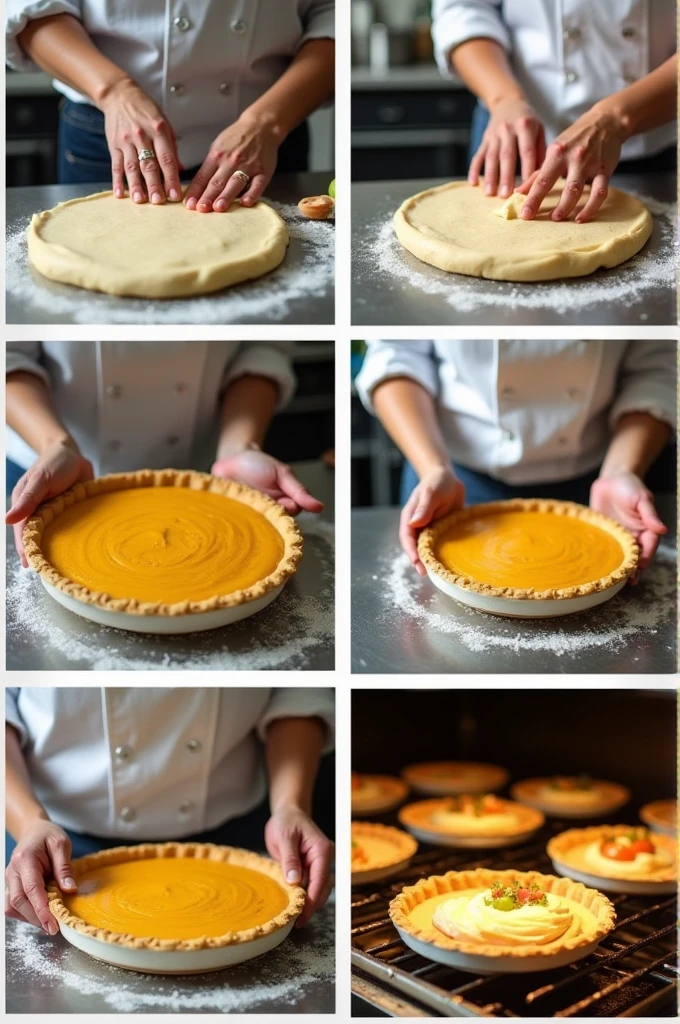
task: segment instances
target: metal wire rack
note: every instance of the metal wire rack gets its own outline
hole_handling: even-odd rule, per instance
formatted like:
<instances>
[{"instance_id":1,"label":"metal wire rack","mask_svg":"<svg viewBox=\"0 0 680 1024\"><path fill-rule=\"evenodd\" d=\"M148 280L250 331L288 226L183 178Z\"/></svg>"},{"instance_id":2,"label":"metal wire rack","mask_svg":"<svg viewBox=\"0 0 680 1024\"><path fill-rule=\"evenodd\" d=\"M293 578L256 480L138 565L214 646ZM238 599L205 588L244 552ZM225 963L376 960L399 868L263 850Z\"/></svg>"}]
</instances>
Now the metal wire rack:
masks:
<instances>
[{"instance_id":1,"label":"metal wire rack","mask_svg":"<svg viewBox=\"0 0 680 1024\"><path fill-rule=\"evenodd\" d=\"M554 822L528 844L503 850L486 851L471 858L470 851L431 849L417 853L408 870L390 882L354 889L352 907L352 949L353 995L365 1004L390 1016L509 1017L556 1017L677 1016L677 910L675 896L642 897L612 894L610 898L616 908L617 926L592 955L565 968L540 973L475 975L433 962L410 950L400 939L388 915L388 903L403 887L429 875L475 867L530 869L554 873L544 848L551 835L567 826Z\"/></svg>"}]
</instances>

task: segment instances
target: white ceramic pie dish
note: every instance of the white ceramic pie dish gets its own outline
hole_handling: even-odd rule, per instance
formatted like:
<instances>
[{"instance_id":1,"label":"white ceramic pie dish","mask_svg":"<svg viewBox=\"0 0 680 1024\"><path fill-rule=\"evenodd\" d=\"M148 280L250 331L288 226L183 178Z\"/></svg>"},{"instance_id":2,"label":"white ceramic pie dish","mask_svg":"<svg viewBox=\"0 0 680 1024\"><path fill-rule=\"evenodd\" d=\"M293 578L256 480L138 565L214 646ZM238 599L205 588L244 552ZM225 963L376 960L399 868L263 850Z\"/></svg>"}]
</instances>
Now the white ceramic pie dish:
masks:
<instances>
[{"instance_id":1,"label":"white ceramic pie dish","mask_svg":"<svg viewBox=\"0 0 680 1024\"><path fill-rule=\"evenodd\" d=\"M351 885L356 886L371 883L389 878L405 869L410 863L414 854L412 854L398 862L381 868L376 868L363 871L352 872L351 877Z\"/></svg>"},{"instance_id":2,"label":"white ceramic pie dish","mask_svg":"<svg viewBox=\"0 0 680 1024\"><path fill-rule=\"evenodd\" d=\"M491 597L452 584L426 566L429 579L439 590L459 603L490 614L505 617L526 619L531 618L553 618L581 612L601 604L615 596L627 584L627 579L620 581L609 588L580 597L551 600L524 600L511 598Z\"/></svg>"},{"instance_id":3,"label":"white ceramic pie dish","mask_svg":"<svg viewBox=\"0 0 680 1024\"><path fill-rule=\"evenodd\" d=\"M151 634L186 634L211 630L229 625L256 614L268 606L282 591L285 583L269 592L262 597L236 606L202 613L172 616L137 615L121 612L114 612L74 598L49 583L41 576L41 582L49 595L66 609L97 624L123 630Z\"/></svg>"},{"instance_id":4,"label":"white ceramic pie dish","mask_svg":"<svg viewBox=\"0 0 680 1024\"><path fill-rule=\"evenodd\" d=\"M551 860L556 873L582 883L587 886L605 892L618 893L634 895L661 895L674 893L677 889L676 880L664 881L646 881L609 878L587 872L562 863L553 857Z\"/></svg>"},{"instance_id":5,"label":"white ceramic pie dish","mask_svg":"<svg viewBox=\"0 0 680 1024\"><path fill-rule=\"evenodd\" d=\"M421 827L402 822L402 827L406 828L411 834L421 841L436 845L457 848L490 849L510 846L522 843L532 837L538 829L536 828L510 836L504 835L470 836L426 830Z\"/></svg>"},{"instance_id":6,"label":"white ceramic pie dish","mask_svg":"<svg viewBox=\"0 0 680 1024\"><path fill-rule=\"evenodd\" d=\"M274 949L290 934L295 921L290 921L287 925L255 940L217 948L191 951L181 950L162 951L151 949L137 949L102 941L83 934L59 921L60 932L69 943L96 959L118 967L144 973L169 974L189 974L216 971L250 960Z\"/></svg>"}]
</instances>

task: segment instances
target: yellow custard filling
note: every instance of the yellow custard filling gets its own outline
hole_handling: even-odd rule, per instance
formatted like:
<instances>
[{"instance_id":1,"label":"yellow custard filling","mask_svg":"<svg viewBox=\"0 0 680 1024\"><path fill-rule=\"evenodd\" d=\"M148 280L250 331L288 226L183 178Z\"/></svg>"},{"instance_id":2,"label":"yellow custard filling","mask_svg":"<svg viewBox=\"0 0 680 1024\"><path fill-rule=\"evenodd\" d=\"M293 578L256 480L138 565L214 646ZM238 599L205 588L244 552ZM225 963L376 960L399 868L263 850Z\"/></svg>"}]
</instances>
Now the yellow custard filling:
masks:
<instances>
[{"instance_id":1,"label":"yellow custard filling","mask_svg":"<svg viewBox=\"0 0 680 1024\"><path fill-rule=\"evenodd\" d=\"M525 906L509 912L497 910L485 902L491 895L490 890L474 893L462 893L437 903L432 918L433 925L449 937L501 945L516 944L546 945L562 938L567 934L578 935L582 929L581 917L577 905L564 898L546 894L546 906Z\"/></svg>"}]
</instances>

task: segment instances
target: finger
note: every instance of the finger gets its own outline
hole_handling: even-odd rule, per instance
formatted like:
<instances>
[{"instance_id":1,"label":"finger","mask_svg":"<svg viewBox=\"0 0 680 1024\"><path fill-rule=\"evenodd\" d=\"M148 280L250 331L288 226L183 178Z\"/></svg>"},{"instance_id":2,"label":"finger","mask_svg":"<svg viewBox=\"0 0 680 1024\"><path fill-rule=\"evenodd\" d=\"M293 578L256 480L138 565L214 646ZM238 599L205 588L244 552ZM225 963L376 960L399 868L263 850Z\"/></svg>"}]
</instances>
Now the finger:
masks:
<instances>
[{"instance_id":1,"label":"finger","mask_svg":"<svg viewBox=\"0 0 680 1024\"><path fill-rule=\"evenodd\" d=\"M128 185L128 190L134 203L144 203L146 199L145 187L136 150L132 144L126 143L124 149L124 167Z\"/></svg>"},{"instance_id":2,"label":"finger","mask_svg":"<svg viewBox=\"0 0 680 1024\"><path fill-rule=\"evenodd\" d=\"M199 199L196 207L199 212L212 212L214 203L219 197L223 201L218 212L224 212L235 198L243 191L243 181L233 176L233 166L229 160L217 168L214 174L209 181Z\"/></svg>"},{"instance_id":3,"label":"finger","mask_svg":"<svg viewBox=\"0 0 680 1024\"><path fill-rule=\"evenodd\" d=\"M423 527L429 524L433 517L433 493L431 487L427 487L419 489L419 498L409 521L409 525L413 527Z\"/></svg>"},{"instance_id":4,"label":"finger","mask_svg":"<svg viewBox=\"0 0 680 1024\"><path fill-rule=\"evenodd\" d=\"M55 836L47 840L46 844L52 865L54 879L62 891L73 891L77 889L70 860L71 850L71 843L67 836L59 837Z\"/></svg>"},{"instance_id":5,"label":"finger","mask_svg":"<svg viewBox=\"0 0 680 1024\"><path fill-rule=\"evenodd\" d=\"M258 202L266 187L270 179L264 174L256 174L251 181L247 190L240 198L241 204L245 206L253 206Z\"/></svg>"},{"instance_id":6,"label":"finger","mask_svg":"<svg viewBox=\"0 0 680 1024\"><path fill-rule=\"evenodd\" d=\"M605 201L608 195L608 177L604 174L599 174L594 177L592 184L589 197L585 205L575 218L576 223L585 223L592 220Z\"/></svg>"},{"instance_id":7,"label":"finger","mask_svg":"<svg viewBox=\"0 0 680 1024\"><path fill-rule=\"evenodd\" d=\"M47 478L41 469L27 476L23 487L6 516L6 523L12 524L31 516L38 506L48 495L49 484Z\"/></svg>"},{"instance_id":8,"label":"finger","mask_svg":"<svg viewBox=\"0 0 680 1024\"><path fill-rule=\"evenodd\" d=\"M289 514L295 516L299 514L301 510L300 506L292 499L286 496L280 496L274 500L276 500L278 504L282 506Z\"/></svg>"},{"instance_id":9,"label":"finger","mask_svg":"<svg viewBox=\"0 0 680 1024\"><path fill-rule=\"evenodd\" d=\"M13 526L13 533L15 548L20 559L23 568L28 568L28 561L26 557L23 541L23 531L26 523L25 519Z\"/></svg>"},{"instance_id":10,"label":"finger","mask_svg":"<svg viewBox=\"0 0 680 1024\"><path fill-rule=\"evenodd\" d=\"M176 202L181 199L181 186L179 174L179 163L174 139L166 122L161 121L154 124L155 134L154 148L164 183L165 194L170 201Z\"/></svg>"},{"instance_id":11,"label":"finger","mask_svg":"<svg viewBox=\"0 0 680 1024\"><path fill-rule=\"evenodd\" d=\"M58 928L55 920L49 910L44 878L38 866L34 856L28 855L25 861L19 861L17 868L23 893L28 900L41 926L46 933L52 935L57 934ZM17 905L13 903L14 909L20 909Z\"/></svg>"},{"instance_id":12,"label":"finger","mask_svg":"<svg viewBox=\"0 0 680 1024\"><path fill-rule=\"evenodd\" d=\"M646 529L661 535L668 532L666 527L659 517L656 511L653 500L650 496L642 496L638 504L638 511L643 524Z\"/></svg>"},{"instance_id":13,"label":"finger","mask_svg":"<svg viewBox=\"0 0 680 1024\"><path fill-rule=\"evenodd\" d=\"M16 871L8 871L7 876L7 890L5 896L5 913L15 919L26 921L35 927L42 928L41 924L24 892L20 877Z\"/></svg>"},{"instance_id":14,"label":"finger","mask_svg":"<svg viewBox=\"0 0 680 1024\"><path fill-rule=\"evenodd\" d=\"M195 210L199 199L201 197L217 168L217 161L210 154L196 173L186 192L184 200L184 205L190 210Z\"/></svg>"},{"instance_id":15,"label":"finger","mask_svg":"<svg viewBox=\"0 0 680 1024\"><path fill-rule=\"evenodd\" d=\"M114 194L117 198L123 198L125 194L124 161L124 155L122 150L118 149L114 149L111 153L112 165L112 187Z\"/></svg>"},{"instance_id":16,"label":"finger","mask_svg":"<svg viewBox=\"0 0 680 1024\"><path fill-rule=\"evenodd\" d=\"M496 195L499 177L499 162L500 142L495 136L490 142L488 148L485 161L485 179L484 191L485 195L490 196Z\"/></svg>"},{"instance_id":17,"label":"finger","mask_svg":"<svg viewBox=\"0 0 680 1024\"><path fill-rule=\"evenodd\" d=\"M414 528L410 526L410 520L418 500L417 487L407 501L400 515L399 538L402 548L407 555L412 564L417 568L419 559L416 542L417 532Z\"/></svg>"},{"instance_id":18,"label":"finger","mask_svg":"<svg viewBox=\"0 0 680 1024\"><path fill-rule=\"evenodd\" d=\"M484 165L487 148L486 140L482 142L471 160L468 175L468 183L473 186L478 186L481 172Z\"/></svg>"},{"instance_id":19,"label":"finger","mask_svg":"<svg viewBox=\"0 0 680 1024\"><path fill-rule=\"evenodd\" d=\"M302 915L304 922L308 920L319 906L323 892L328 883L334 850L334 845L323 836L313 847L308 858L309 882L307 890L307 901Z\"/></svg>"},{"instance_id":20,"label":"finger","mask_svg":"<svg viewBox=\"0 0 680 1024\"><path fill-rule=\"evenodd\" d=\"M520 169L522 181L526 181L536 170L538 166L537 141L537 132L535 124L529 117L521 117L517 124L517 136L520 161Z\"/></svg>"},{"instance_id":21,"label":"finger","mask_svg":"<svg viewBox=\"0 0 680 1024\"><path fill-rule=\"evenodd\" d=\"M326 904L334 887L332 880L329 880L325 885L317 902L316 906L312 906L311 901L307 899L302 913L298 918L295 925L296 928L301 928L305 926L311 918L315 912Z\"/></svg>"},{"instance_id":22,"label":"finger","mask_svg":"<svg viewBox=\"0 0 680 1024\"><path fill-rule=\"evenodd\" d=\"M211 206L218 212L226 212L236 198L237 198L243 193L246 186L241 178L232 173L226 182L219 195L215 197L211 202ZM202 196L199 205L199 209L204 200ZM209 193L207 189L206 195Z\"/></svg>"},{"instance_id":23,"label":"finger","mask_svg":"<svg viewBox=\"0 0 680 1024\"><path fill-rule=\"evenodd\" d=\"M554 221L560 221L568 218L579 202L584 191L586 179L585 160L586 153L584 148L580 147L574 151L572 159L570 159L566 177L566 181L557 205L553 211L551 216Z\"/></svg>"},{"instance_id":24,"label":"finger","mask_svg":"<svg viewBox=\"0 0 680 1024\"><path fill-rule=\"evenodd\" d=\"M514 188L517 159L517 143L515 133L505 126L502 130L499 158L500 163L499 194L500 198L506 198L512 194Z\"/></svg>"},{"instance_id":25,"label":"finger","mask_svg":"<svg viewBox=\"0 0 680 1024\"><path fill-rule=\"evenodd\" d=\"M514 192L521 194L528 194L538 175L538 170L536 170L525 180L520 183L520 185L515 188Z\"/></svg>"},{"instance_id":26,"label":"finger","mask_svg":"<svg viewBox=\"0 0 680 1024\"><path fill-rule=\"evenodd\" d=\"M145 182L148 198L152 204L159 205L165 202L165 192L162 184L160 167L156 155L155 157L140 160L139 165ZM135 133L138 152L144 149L148 149L155 153L154 143L140 127Z\"/></svg>"},{"instance_id":27,"label":"finger","mask_svg":"<svg viewBox=\"0 0 680 1024\"><path fill-rule=\"evenodd\" d=\"M280 835L278 849L279 849L278 858L286 881L290 884L299 884L302 879L302 866L299 848L299 837L295 834L293 835L285 833Z\"/></svg>"},{"instance_id":28,"label":"finger","mask_svg":"<svg viewBox=\"0 0 680 1024\"><path fill-rule=\"evenodd\" d=\"M640 550L638 562L638 572L644 571L647 568L654 556L658 547L660 539L658 534L649 530L644 530L638 536L638 542Z\"/></svg>"},{"instance_id":29,"label":"finger","mask_svg":"<svg viewBox=\"0 0 680 1024\"><path fill-rule=\"evenodd\" d=\"M544 199L549 193L560 176L564 149L563 144L553 143L548 157L539 171L530 190L521 212L522 219L531 220L536 216Z\"/></svg>"},{"instance_id":30,"label":"finger","mask_svg":"<svg viewBox=\"0 0 680 1024\"><path fill-rule=\"evenodd\" d=\"M304 486L297 478L290 467L285 467L279 474L279 484L284 494L291 498L304 509L311 512L321 512L324 506L322 502L312 496Z\"/></svg>"}]
</instances>

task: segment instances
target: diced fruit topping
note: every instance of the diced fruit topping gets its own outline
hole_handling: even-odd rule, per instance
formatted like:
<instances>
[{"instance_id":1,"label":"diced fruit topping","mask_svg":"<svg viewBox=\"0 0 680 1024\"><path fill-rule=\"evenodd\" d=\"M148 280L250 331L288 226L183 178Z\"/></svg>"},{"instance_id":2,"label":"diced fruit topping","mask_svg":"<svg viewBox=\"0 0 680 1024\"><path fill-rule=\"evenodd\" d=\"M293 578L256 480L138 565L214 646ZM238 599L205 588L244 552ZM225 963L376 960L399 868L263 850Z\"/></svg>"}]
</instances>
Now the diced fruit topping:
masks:
<instances>
[{"instance_id":1,"label":"diced fruit topping","mask_svg":"<svg viewBox=\"0 0 680 1024\"><path fill-rule=\"evenodd\" d=\"M504 813L505 809L505 802L501 799L492 794L480 795L465 795L452 797L448 800L446 806L447 811L473 817L480 817L490 814Z\"/></svg>"},{"instance_id":2,"label":"diced fruit topping","mask_svg":"<svg viewBox=\"0 0 680 1024\"><path fill-rule=\"evenodd\" d=\"M617 837L605 837L600 845L600 851L603 856L616 861L629 862L634 861L639 854L654 854L656 849L646 829L633 829L631 832Z\"/></svg>"},{"instance_id":3,"label":"diced fruit topping","mask_svg":"<svg viewBox=\"0 0 680 1024\"><path fill-rule=\"evenodd\" d=\"M336 196L336 179L333 179L330 183L328 189L328 193L330 197L335 198Z\"/></svg>"},{"instance_id":4,"label":"diced fruit topping","mask_svg":"<svg viewBox=\"0 0 680 1024\"><path fill-rule=\"evenodd\" d=\"M352 839L351 846L351 857L353 866L366 863L368 859L366 851L359 843Z\"/></svg>"},{"instance_id":5,"label":"diced fruit topping","mask_svg":"<svg viewBox=\"0 0 680 1024\"><path fill-rule=\"evenodd\" d=\"M563 792L588 791L592 789L593 785L591 777L585 773L575 776L566 777L562 776L555 776L550 781L550 787L558 791Z\"/></svg>"},{"instance_id":6,"label":"diced fruit topping","mask_svg":"<svg viewBox=\"0 0 680 1024\"><path fill-rule=\"evenodd\" d=\"M490 896L484 898L485 904L499 911L508 912L526 906L547 906L547 894L534 883L528 885L514 882L509 886L504 887L499 885L493 887L490 891Z\"/></svg>"}]
</instances>

